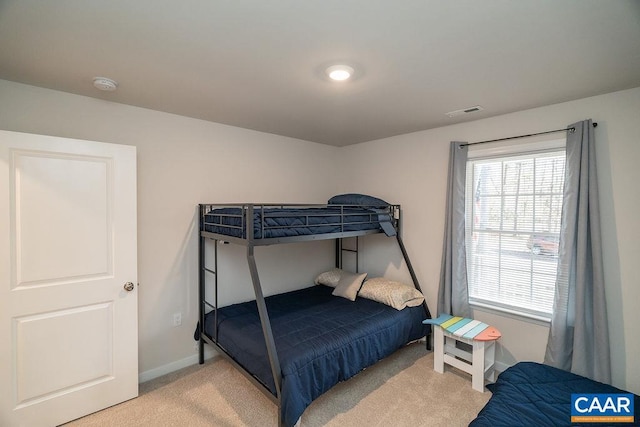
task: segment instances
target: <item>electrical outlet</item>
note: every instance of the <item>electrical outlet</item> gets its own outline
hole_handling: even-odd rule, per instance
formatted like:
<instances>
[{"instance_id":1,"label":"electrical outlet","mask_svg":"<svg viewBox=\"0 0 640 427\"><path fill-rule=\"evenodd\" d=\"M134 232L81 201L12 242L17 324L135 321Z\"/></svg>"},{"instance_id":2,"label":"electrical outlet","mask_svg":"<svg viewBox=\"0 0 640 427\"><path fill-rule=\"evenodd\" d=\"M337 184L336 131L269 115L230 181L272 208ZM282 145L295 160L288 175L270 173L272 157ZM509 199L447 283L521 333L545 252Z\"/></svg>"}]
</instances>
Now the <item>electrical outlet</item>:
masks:
<instances>
[{"instance_id":1,"label":"electrical outlet","mask_svg":"<svg viewBox=\"0 0 640 427\"><path fill-rule=\"evenodd\" d=\"M182 321L180 312L178 312L173 314L173 326L176 327L181 325Z\"/></svg>"}]
</instances>

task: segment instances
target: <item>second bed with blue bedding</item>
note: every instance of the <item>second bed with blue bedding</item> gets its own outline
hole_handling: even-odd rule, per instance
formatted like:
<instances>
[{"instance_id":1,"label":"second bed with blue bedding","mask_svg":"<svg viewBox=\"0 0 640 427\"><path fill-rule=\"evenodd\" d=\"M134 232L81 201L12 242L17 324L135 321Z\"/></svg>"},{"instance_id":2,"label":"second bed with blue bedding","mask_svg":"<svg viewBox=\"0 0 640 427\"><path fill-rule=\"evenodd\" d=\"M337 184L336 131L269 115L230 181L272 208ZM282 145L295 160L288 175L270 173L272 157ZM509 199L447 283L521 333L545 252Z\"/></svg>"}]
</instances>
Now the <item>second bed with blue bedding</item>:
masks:
<instances>
[{"instance_id":1,"label":"second bed with blue bedding","mask_svg":"<svg viewBox=\"0 0 640 427\"><path fill-rule=\"evenodd\" d=\"M629 393L610 385L595 381L579 375L535 362L520 362L501 373L495 383L486 386L492 393L492 397L475 419L470 423L470 427L527 427L532 426L549 427L589 425L611 425L610 423L588 422L572 422L571 411L572 394L612 394ZM630 423L615 422L615 425L640 425L640 417L638 413L640 406L640 396L634 395L635 421Z\"/></svg>"},{"instance_id":2,"label":"second bed with blue bedding","mask_svg":"<svg viewBox=\"0 0 640 427\"><path fill-rule=\"evenodd\" d=\"M410 342L424 337L427 330L421 322L426 314L423 306L407 307L401 310L364 298L358 298L352 301L332 295L333 288L320 285L265 298L282 372L282 412L285 425L294 425L311 402L339 382L349 378ZM219 308L218 313L218 343L240 364L275 394L275 384L271 372L261 325L255 301ZM214 311L205 317L205 333L213 338L215 328Z\"/></svg>"}]
</instances>

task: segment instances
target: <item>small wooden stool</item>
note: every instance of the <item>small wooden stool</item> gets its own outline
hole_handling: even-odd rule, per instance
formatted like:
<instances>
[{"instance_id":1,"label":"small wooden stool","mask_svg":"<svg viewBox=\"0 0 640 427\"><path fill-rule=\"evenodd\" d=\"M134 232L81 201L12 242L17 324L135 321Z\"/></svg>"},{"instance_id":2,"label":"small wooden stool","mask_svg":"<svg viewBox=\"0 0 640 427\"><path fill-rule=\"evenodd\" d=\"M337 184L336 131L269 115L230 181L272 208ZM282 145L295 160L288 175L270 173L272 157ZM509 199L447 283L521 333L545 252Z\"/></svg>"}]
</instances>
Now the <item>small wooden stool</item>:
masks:
<instances>
[{"instance_id":1,"label":"small wooden stool","mask_svg":"<svg viewBox=\"0 0 640 427\"><path fill-rule=\"evenodd\" d=\"M439 373L443 373L445 363L455 367L472 375L472 388L477 391L484 392L484 380L487 375L490 381L494 381L495 342L501 337L501 333L495 328L477 320L444 314L435 319L426 319L422 323L440 327L434 329L434 370ZM472 346L472 353L456 347L457 340Z\"/></svg>"}]
</instances>

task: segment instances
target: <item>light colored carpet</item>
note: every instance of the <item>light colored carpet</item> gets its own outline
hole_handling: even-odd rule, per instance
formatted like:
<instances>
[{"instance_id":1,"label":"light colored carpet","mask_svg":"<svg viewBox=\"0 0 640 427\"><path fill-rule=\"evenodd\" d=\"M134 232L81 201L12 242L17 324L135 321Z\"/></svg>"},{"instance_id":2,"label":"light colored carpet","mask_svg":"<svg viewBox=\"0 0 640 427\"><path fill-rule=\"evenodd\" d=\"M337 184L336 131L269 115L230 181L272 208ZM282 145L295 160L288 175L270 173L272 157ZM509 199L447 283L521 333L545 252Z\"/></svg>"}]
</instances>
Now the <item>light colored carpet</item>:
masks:
<instances>
[{"instance_id":1,"label":"light colored carpet","mask_svg":"<svg viewBox=\"0 0 640 427\"><path fill-rule=\"evenodd\" d=\"M406 347L347 381L337 385L312 403L302 415L302 427L333 426L466 426L490 398L490 392L480 393L472 390L469 375L448 367L443 375L433 371L433 353L425 350L424 343L415 343ZM220 357L216 357L201 365L195 365L140 385L140 397L66 424L67 427L132 426L219 426L223 427L250 426L260 427L277 425L276 406L234 368Z\"/></svg>"}]
</instances>

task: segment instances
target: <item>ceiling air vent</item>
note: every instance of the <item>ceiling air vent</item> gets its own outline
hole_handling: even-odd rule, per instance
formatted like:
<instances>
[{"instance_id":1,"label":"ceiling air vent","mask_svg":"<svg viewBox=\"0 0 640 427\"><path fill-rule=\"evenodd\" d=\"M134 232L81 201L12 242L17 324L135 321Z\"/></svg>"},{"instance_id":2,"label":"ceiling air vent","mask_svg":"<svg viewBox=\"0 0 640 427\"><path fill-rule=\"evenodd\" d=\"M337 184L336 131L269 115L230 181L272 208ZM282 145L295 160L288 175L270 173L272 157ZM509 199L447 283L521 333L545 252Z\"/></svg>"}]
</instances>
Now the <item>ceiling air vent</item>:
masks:
<instances>
[{"instance_id":1,"label":"ceiling air vent","mask_svg":"<svg viewBox=\"0 0 640 427\"><path fill-rule=\"evenodd\" d=\"M470 107L463 109L452 111L445 114L449 117L455 117L461 115L475 112L483 110L483 107L482 107L478 105L476 106Z\"/></svg>"}]
</instances>

